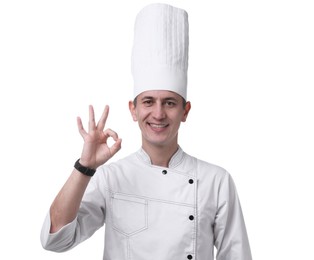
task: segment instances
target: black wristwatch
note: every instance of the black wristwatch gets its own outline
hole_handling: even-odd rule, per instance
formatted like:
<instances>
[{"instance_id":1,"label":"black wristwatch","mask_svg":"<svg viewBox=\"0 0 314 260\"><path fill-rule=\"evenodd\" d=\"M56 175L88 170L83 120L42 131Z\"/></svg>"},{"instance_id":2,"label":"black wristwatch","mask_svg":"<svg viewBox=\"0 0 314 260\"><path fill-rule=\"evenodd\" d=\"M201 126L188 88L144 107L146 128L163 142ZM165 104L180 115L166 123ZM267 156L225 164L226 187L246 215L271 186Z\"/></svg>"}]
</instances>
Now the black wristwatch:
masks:
<instances>
[{"instance_id":1,"label":"black wristwatch","mask_svg":"<svg viewBox=\"0 0 314 260\"><path fill-rule=\"evenodd\" d=\"M96 170L94 169L89 168L84 166L79 163L79 160L81 159L79 159L75 162L74 167L74 168L84 175L91 177L95 174Z\"/></svg>"}]
</instances>

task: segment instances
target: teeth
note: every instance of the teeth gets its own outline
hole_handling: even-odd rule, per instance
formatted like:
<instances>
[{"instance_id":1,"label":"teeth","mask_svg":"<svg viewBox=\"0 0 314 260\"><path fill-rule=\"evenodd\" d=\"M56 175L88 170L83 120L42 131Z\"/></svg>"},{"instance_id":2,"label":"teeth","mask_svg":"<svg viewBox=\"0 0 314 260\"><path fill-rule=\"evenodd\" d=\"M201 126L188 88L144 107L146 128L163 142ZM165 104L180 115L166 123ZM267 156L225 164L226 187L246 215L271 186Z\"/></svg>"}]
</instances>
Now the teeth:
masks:
<instances>
[{"instance_id":1,"label":"teeth","mask_svg":"<svg viewBox=\"0 0 314 260\"><path fill-rule=\"evenodd\" d=\"M158 128L163 128L167 126L164 124L150 124L151 127Z\"/></svg>"}]
</instances>

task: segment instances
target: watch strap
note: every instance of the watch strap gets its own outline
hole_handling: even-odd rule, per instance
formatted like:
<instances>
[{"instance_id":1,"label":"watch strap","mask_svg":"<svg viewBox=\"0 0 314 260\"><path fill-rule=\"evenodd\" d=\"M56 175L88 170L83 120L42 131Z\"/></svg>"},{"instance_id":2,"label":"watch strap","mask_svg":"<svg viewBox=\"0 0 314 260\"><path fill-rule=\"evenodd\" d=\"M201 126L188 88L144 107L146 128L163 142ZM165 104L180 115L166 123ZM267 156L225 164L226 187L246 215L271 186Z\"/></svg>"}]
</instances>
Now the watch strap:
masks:
<instances>
[{"instance_id":1,"label":"watch strap","mask_svg":"<svg viewBox=\"0 0 314 260\"><path fill-rule=\"evenodd\" d=\"M79 159L75 162L74 167L74 168L84 175L91 177L95 174L96 170L91 168L86 167L80 164L79 160L81 159Z\"/></svg>"}]
</instances>

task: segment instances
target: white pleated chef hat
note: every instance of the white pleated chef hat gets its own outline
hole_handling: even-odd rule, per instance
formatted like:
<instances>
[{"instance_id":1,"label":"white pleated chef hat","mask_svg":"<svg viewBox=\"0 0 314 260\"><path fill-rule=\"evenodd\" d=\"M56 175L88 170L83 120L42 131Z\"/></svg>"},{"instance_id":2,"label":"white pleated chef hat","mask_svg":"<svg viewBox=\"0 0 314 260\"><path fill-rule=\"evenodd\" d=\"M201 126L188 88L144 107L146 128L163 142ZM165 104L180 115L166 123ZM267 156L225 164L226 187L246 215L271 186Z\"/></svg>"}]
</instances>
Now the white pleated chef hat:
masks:
<instances>
[{"instance_id":1,"label":"white pleated chef hat","mask_svg":"<svg viewBox=\"0 0 314 260\"><path fill-rule=\"evenodd\" d=\"M189 35L188 15L185 10L165 4L151 4L143 8L138 14L136 18L134 30L134 41L132 53L132 73L134 81L134 98L141 93L148 90L169 90L177 93L186 99L187 95L187 81L188 59Z\"/></svg>"}]
</instances>

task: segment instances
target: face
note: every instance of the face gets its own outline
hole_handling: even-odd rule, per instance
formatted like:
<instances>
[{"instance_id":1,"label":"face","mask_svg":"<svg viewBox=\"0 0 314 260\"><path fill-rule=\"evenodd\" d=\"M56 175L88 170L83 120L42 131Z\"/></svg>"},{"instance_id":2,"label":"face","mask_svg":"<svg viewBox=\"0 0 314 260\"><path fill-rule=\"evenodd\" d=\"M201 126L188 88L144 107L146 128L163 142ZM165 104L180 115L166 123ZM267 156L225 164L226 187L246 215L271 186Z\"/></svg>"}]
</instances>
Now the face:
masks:
<instances>
[{"instance_id":1,"label":"face","mask_svg":"<svg viewBox=\"0 0 314 260\"><path fill-rule=\"evenodd\" d=\"M129 108L134 121L137 121L142 133L142 137L143 147L151 146L162 147L166 146L170 148L178 146L178 132L181 122L185 122L190 109L190 102L185 103L187 104L183 108L183 101L181 96L173 92L164 90L154 90L152 91L146 91L137 96L137 100L136 107L132 101L129 102Z\"/></svg>"}]
</instances>

